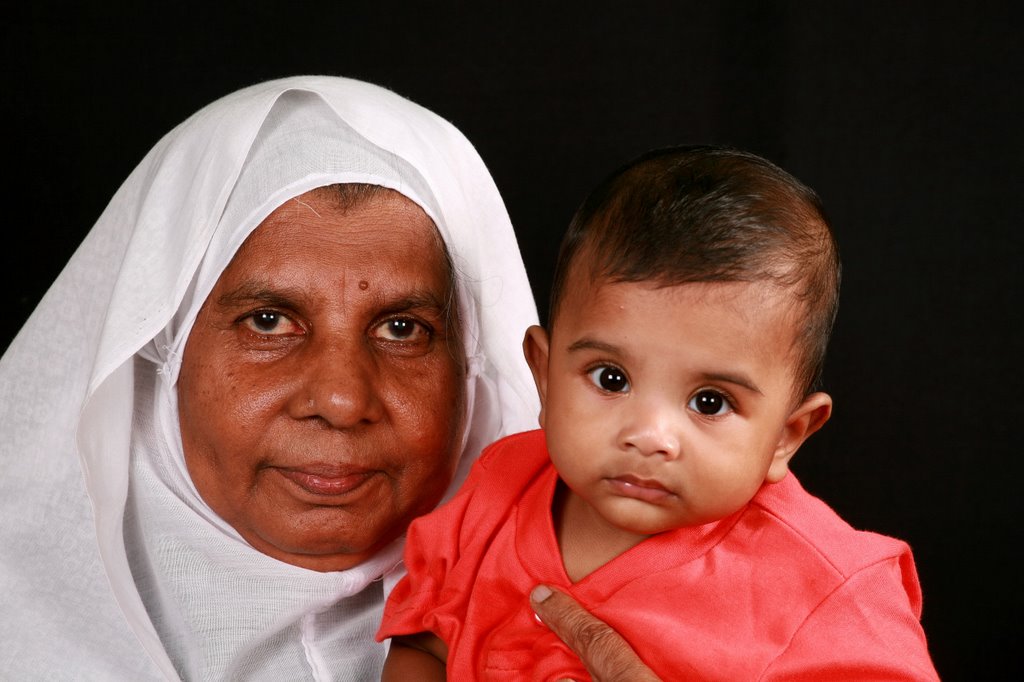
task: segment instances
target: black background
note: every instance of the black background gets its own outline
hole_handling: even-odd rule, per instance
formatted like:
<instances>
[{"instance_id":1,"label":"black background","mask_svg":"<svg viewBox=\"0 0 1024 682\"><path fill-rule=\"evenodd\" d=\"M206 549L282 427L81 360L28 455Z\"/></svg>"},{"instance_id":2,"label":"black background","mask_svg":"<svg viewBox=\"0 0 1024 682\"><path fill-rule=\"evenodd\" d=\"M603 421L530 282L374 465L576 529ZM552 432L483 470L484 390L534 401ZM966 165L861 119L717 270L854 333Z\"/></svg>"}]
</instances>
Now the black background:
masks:
<instances>
[{"instance_id":1,"label":"black background","mask_svg":"<svg viewBox=\"0 0 1024 682\"><path fill-rule=\"evenodd\" d=\"M680 143L720 143L746 148L775 161L818 190L835 224L845 266L840 314L826 370L826 386L836 402L834 418L798 455L793 467L806 487L824 498L854 525L904 538L914 550L925 596L923 621L936 665L944 679L1021 679L1020 510L1019 444L1013 438L1024 422L1021 388L1021 232L1024 93L1023 25L1007 3L940 4L937 3L699 2L558 5L544 10L503 3L474 6L329 3L170 4L159 10L105 2L96 10L27 6L7 9L2 20L4 145L2 289L10 297L0 336L4 348L125 177L162 135L198 108L230 91L268 78L307 73L352 76L387 86L450 119L478 147L506 201L543 315L558 238L576 205L591 186L613 167L649 148Z\"/></svg>"}]
</instances>

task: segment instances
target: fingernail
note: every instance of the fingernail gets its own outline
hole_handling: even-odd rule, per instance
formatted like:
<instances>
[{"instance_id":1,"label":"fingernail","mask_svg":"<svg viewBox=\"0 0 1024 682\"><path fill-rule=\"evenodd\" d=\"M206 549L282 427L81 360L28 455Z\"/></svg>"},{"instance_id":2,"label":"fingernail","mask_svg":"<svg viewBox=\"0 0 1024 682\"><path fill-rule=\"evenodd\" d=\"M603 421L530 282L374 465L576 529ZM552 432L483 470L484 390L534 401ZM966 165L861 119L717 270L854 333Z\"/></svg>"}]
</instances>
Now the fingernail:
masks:
<instances>
[{"instance_id":1,"label":"fingernail","mask_svg":"<svg viewBox=\"0 0 1024 682\"><path fill-rule=\"evenodd\" d=\"M539 585L532 590L530 599L536 603L541 603L551 596L552 592L547 586Z\"/></svg>"}]
</instances>

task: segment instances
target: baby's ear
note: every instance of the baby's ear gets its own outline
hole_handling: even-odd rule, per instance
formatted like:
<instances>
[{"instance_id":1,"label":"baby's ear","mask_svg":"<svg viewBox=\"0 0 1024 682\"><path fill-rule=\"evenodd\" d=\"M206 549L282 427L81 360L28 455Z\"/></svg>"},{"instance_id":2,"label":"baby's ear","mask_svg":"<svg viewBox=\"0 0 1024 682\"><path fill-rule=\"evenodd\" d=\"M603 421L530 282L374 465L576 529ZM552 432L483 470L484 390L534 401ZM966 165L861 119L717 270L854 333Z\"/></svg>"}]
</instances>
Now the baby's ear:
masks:
<instances>
[{"instance_id":1,"label":"baby's ear","mask_svg":"<svg viewBox=\"0 0 1024 682\"><path fill-rule=\"evenodd\" d=\"M809 395L797 406L787 419L781 432L766 479L766 481L774 483L782 480L789 471L788 463L805 440L824 425L832 414L832 399L827 393L817 392Z\"/></svg>"},{"instance_id":2,"label":"baby's ear","mask_svg":"<svg viewBox=\"0 0 1024 682\"><path fill-rule=\"evenodd\" d=\"M538 420L540 427L544 428L549 352L549 337L545 329L534 324L528 328L523 341L523 349L526 360L531 370L536 386L541 404L541 408Z\"/></svg>"}]
</instances>

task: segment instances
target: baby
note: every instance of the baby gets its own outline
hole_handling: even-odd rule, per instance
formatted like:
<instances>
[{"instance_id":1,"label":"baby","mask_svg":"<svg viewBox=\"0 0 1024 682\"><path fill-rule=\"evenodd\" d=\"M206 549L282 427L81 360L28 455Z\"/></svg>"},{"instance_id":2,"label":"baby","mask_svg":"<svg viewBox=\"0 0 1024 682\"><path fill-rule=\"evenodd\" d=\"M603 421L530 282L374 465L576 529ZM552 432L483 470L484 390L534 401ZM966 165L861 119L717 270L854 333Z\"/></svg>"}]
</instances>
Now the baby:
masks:
<instances>
[{"instance_id":1,"label":"baby","mask_svg":"<svg viewBox=\"0 0 1024 682\"><path fill-rule=\"evenodd\" d=\"M683 146L648 153L611 175L582 203L563 241L553 283L548 329L530 327L523 346L541 398L540 430L511 436L487 448L455 499L410 526L405 561L409 573L391 593L378 639L393 638L384 679L428 679L419 664L453 680L531 680L590 679L578 658L533 615L527 596L536 584L552 585L572 595L625 638L657 676L668 679L937 679L920 622L921 594L911 552L902 541L853 529L799 484L788 465L802 443L828 421L833 404L829 395L816 390L838 301L840 268L836 244L815 193L760 156L724 148Z\"/></svg>"}]
</instances>

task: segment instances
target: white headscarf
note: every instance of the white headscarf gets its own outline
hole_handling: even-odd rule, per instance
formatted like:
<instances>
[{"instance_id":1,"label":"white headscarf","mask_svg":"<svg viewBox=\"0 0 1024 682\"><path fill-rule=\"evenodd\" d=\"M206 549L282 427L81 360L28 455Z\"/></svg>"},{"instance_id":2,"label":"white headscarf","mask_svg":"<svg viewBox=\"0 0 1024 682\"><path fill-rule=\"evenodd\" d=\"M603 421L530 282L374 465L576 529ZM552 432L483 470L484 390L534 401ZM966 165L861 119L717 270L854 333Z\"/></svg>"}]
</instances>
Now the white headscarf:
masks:
<instances>
[{"instance_id":1,"label":"white headscarf","mask_svg":"<svg viewBox=\"0 0 1024 682\"><path fill-rule=\"evenodd\" d=\"M333 183L363 182L392 188L419 204L436 223L456 266L469 371L467 381L468 427L456 487L480 449L496 437L535 426L538 404L519 346L526 326L536 323L536 311L512 227L492 178L470 143L445 120L389 91L358 81L329 77L297 77L259 84L229 95L199 111L164 137L125 182L0 362L0 672L15 679L376 679L385 648L372 642L387 587L397 576L399 542L347 572L318 573L279 562L253 549L201 500L186 472L178 433L175 384L184 343L200 306L242 241L274 208L309 189Z\"/></svg>"}]
</instances>

